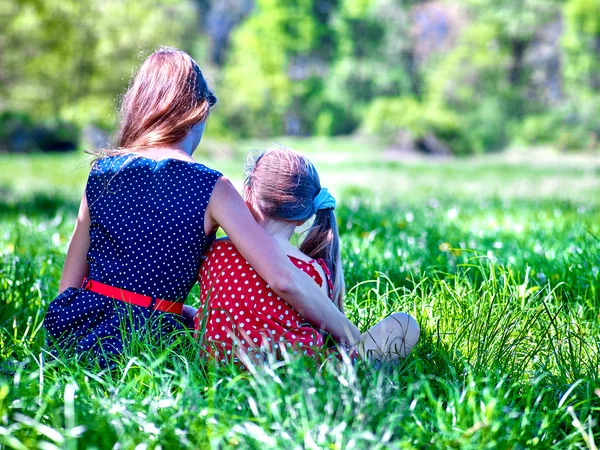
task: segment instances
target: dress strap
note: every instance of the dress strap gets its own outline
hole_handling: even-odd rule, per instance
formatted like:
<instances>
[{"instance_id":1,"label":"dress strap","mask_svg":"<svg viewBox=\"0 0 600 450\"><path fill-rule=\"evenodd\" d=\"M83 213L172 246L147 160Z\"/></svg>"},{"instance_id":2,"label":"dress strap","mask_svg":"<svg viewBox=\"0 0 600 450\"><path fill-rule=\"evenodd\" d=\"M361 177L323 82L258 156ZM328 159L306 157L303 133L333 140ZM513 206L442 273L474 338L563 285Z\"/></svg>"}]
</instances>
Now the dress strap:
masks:
<instances>
[{"instance_id":1,"label":"dress strap","mask_svg":"<svg viewBox=\"0 0 600 450\"><path fill-rule=\"evenodd\" d=\"M311 260L311 263L317 262L319 265L323 270L325 274L325 277L327 281L329 289L329 296L331 300L333 297L333 288L334 288L332 280L332 276L330 271L324 259L320 258L319 259Z\"/></svg>"}]
</instances>

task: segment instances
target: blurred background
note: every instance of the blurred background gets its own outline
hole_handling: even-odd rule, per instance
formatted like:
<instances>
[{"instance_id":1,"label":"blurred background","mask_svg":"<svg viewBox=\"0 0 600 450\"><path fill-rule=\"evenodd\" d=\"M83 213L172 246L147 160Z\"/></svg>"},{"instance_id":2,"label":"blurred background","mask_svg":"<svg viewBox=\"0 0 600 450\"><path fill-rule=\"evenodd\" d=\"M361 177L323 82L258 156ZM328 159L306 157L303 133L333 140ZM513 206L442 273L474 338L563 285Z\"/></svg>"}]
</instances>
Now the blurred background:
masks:
<instances>
[{"instance_id":1,"label":"blurred background","mask_svg":"<svg viewBox=\"0 0 600 450\"><path fill-rule=\"evenodd\" d=\"M0 152L26 153L66 151L105 145L116 126L115 110L131 76L144 57L159 45L176 46L190 53L198 62L220 100L208 124L207 138L220 143L213 151L228 156L241 140L288 136L353 137L390 155L471 155L514 149L548 148L560 152L597 152L600 123L600 4L597 0L460 0L433 1L389 0L55 0L7 0L0 7Z\"/></svg>"}]
</instances>

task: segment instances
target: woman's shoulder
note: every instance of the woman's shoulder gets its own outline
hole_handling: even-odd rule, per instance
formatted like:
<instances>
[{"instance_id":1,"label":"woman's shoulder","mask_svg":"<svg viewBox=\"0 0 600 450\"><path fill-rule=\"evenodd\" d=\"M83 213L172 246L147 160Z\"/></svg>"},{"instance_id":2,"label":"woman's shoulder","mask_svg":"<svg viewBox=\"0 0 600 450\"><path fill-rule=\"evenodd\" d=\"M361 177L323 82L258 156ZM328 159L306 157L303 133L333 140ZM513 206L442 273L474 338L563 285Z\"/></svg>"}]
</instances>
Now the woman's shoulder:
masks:
<instances>
[{"instance_id":1,"label":"woman's shoulder","mask_svg":"<svg viewBox=\"0 0 600 450\"><path fill-rule=\"evenodd\" d=\"M181 186L187 190L194 186L199 187L201 192L214 188L222 174L218 171L198 162L180 159L168 158L156 160L135 154L119 154L104 157L97 160L93 163L88 179L88 185L93 184L101 187L111 182L122 181L131 177L139 179L151 177L159 177L163 182L167 180L175 186Z\"/></svg>"},{"instance_id":2,"label":"woman's shoulder","mask_svg":"<svg viewBox=\"0 0 600 450\"><path fill-rule=\"evenodd\" d=\"M166 169L187 170L218 177L222 176L222 173L203 164L194 160L174 158L153 159L136 153L120 153L106 156L98 159L92 164L92 171L105 171L118 170L130 165L135 165L150 166L155 170Z\"/></svg>"},{"instance_id":3,"label":"woman's shoulder","mask_svg":"<svg viewBox=\"0 0 600 450\"><path fill-rule=\"evenodd\" d=\"M97 172L117 169L123 166L130 160L129 155L123 154L114 154L116 155L111 155L100 157L94 160L91 166L91 173Z\"/></svg>"},{"instance_id":4,"label":"woman's shoulder","mask_svg":"<svg viewBox=\"0 0 600 450\"><path fill-rule=\"evenodd\" d=\"M104 156L96 159L91 165L90 178L106 175L117 175L121 176L129 172L127 169L141 165L148 162L136 155L129 153L119 153Z\"/></svg>"},{"instance_id":5,"label":"woman's shoulder","mask_svg":"<svg viewBox=\"0 0 600 450\"><path fill-rule=\"evenodd\" d=\"M173 165L179 165L201 174L210 175L218 178L222 176L222 173L214 169L209 167L202 163L195 161L191 161L174 159L170 159L169 162Z\"/></svg>"}]
</instances>

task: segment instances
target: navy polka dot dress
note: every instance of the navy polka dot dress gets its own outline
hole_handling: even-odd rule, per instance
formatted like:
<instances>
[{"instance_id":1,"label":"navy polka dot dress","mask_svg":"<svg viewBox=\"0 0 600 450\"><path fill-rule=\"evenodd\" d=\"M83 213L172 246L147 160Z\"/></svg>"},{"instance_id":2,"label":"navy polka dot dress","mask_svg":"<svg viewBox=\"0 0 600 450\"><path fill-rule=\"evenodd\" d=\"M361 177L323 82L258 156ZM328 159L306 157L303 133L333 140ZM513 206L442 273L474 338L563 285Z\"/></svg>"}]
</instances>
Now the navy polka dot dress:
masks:
<instances>
[{"instance_id":1,"label":"navy polka dot dress","mask_svg":"<svg viewBox=\"0 0 600 450\"><path fill-rule=\"evenodd\" d=\"M87 256L91 279L132 292L170 301L183 303L197 279L203 254L214 239L214 235L206 236L204 229L204 216L213 188L221 174L198 163L172 159L158 161L134 155L122 155L99 159L91 170L86 188L86 194L90 216L90 246ZM64 354L90 352L103 358L121 353L134 333L146 339L171 336L183 327L180 316L134 305L81 289L69 288L51 302L44 323L53 351Z\"/></svg>"}]
</instances>

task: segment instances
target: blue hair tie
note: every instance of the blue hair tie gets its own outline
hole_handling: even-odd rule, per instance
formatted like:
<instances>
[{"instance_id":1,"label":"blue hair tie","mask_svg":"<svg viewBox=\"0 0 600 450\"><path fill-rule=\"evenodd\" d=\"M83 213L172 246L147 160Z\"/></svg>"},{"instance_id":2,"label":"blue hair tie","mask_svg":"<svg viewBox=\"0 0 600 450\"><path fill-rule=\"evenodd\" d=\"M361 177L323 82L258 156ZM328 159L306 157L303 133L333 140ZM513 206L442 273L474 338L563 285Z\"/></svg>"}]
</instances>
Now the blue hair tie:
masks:
<instances>
[{"instance_id":1,"label":"blue hair tie","mask_svg":"<svg viewBox=\"0 0 600 450\"><path fill-rule=\"evenodd\" d=\"M315 212L325 209L336 209L336 201L327 188L321 188L321 189L313 201L313 207Z\"/></svg>"}]
</instances>

